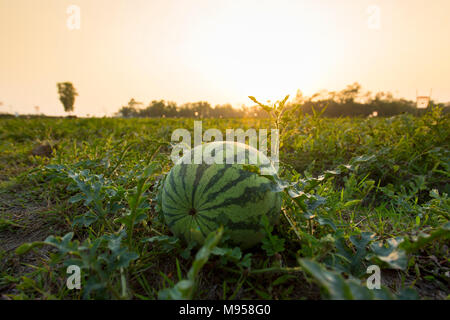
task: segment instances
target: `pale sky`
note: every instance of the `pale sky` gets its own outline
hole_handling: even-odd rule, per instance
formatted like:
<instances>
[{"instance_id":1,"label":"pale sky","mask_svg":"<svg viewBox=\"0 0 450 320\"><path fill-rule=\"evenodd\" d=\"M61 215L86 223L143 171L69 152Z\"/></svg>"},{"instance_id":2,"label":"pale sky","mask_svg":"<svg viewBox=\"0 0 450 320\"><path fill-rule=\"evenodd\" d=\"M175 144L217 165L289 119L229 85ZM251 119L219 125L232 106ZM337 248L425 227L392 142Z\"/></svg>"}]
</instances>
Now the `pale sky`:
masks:
<instances>
[{"instance_id":1,"label":"pale sky","mask_svg":"<svg viewBox=\"0 0 450 320\"><path fill-rule=\"evenodd\" d=\"M246 96L252 95L261 100L277 100L300 89L308 96L321 89L340 90L357 80L368 91L392 91L396 96L415 99L417 88L420 94L428 94L432 87L432 99L442 102L450 101L450 0L257 0L8 0L0 0L0 90L1 112L35 113L35 106L39 106L41 112L53 115L65 114L57 96L56 82L71 81L79 93L74 107L77 115L93 114L98 115L111 114L127 103L132 97L147 104L152 100L162 99L179 103L209 101L212 105L230 103L236 107L253 104ZM73 15L66 13L70 5L79 6L81 19L80 29L70 30L67 25L68 18L73 25ZM374 5L380 9L379 24L375 12L368 8Z\"/></svg>"}]
</instances>

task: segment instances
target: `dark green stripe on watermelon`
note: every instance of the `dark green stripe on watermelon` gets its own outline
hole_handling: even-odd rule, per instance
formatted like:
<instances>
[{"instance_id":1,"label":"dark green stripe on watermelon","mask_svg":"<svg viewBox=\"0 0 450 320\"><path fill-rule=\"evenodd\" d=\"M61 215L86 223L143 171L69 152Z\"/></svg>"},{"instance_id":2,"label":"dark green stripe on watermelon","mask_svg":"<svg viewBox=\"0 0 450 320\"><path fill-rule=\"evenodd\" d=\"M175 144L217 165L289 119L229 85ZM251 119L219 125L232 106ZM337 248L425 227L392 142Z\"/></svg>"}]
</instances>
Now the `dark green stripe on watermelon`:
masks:
<instances>
[{"instance_id":1,"label":"dark green stripe on watermelon","mask_svg":"<svg viewBox=\"0 0 450 320\"><path fill-rule=\"evenodd\" d=\"M226 206L231 205L237 205L242 206L250 202L262 199L265 195L265 192L270 191L271 189L270 183L266 183L255 187L247 187L243 190L242 195L236 198L227 198L222 202L214 206L203 208L202 206L201 210L212 210Z\"/></svg>"},{"instance_id":2,"label":"dark green stripe on watermelon","mask_svg":"<svg viewBox=\"0 0 450 320\"><path fill-rule=\"evenodd\" d=\"M194 182L193 190L191 196L191 205L193 209L195 205L194 201L195 197L195 196L199 182L205 171L210 166L205 164L199 164L201 165L196 165L195 179Z\"/></svg>"},{"instance_id":3,"label":"dark green stripe on watermelon","mask_svg":"<svg viewBox=\"0 0 450 320\"><path fill-rule=\"evenodd\" d=\"M175 172L171 172L169 175L169 182L170 186L172 189L175 195L179 198L181 202L184 200L188 200L185 198L185 194L184 193L182 197L182 195L178 193L176 186L175 179ZM184 188L183 189L184 191ZM172 198L173 200L173 197Z\"/></svg>"}]
</instances>

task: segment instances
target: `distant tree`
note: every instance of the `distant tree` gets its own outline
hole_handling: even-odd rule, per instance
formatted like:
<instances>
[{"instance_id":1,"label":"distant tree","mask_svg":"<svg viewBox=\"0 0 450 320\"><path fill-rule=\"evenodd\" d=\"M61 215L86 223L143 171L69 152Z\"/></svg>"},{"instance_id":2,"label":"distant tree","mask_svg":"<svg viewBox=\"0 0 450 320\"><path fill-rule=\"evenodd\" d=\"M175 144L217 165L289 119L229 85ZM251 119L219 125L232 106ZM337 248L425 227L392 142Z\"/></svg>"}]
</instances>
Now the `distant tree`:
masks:
<instances>
[{"instance_id":1,"label":"distant tree","mask_svg":"<svg viewBox=\"0 0 450 320\"><path fill-rule=\"evenodd\" d=\"M314 94L310 97L304 97L300 96L295 99L293 104L298 106L302 113L312 114L314 111L324 111L322 116L329 117L339 117L344 116L355 117L366 117L376 112L378 116L391 116L405 112L415 114L416 109L413 101L402 99L394 98L393 94L389 92L379 92L374 94L370 92L364 92L359 83L353 83L342 90L338 92L329 92L325 90L320 91Z\"/></svg>"},{"instance_id":2,"label":"distant tree","mask_svg":"<svg viewBox=\"0 0 450 320\"><path fill-rule=\"evenodd\" d=\"M359 95L361 90L361 86L358 82L353 83L355 84L349 85L343 90L338 93L337 98L338 102L341 103L353 103L357 99Z\"/></svg>"},{"instance_id":3,"label":"distant tree","mask_svg":"<svg viewBox=\"0 0 450 320\"><path fill-rule=\"evenodd\" d=\"M120 116L127 118L135 116L136 110L127 106L123 106L119 111Z\"/></svg>"},{"instance_id":4,"label":"distant tree","mask_svg":"<svg viewBox=\"0 0 450 320\"><path fill-rule=\"evenodd\" d=\"M216 118L228 118L241 117L245 114L240 110L233 109L233 108L230 104L226 104L224 105L216 105L214 109L211 110L211 117Z\"/></svg>"},{"instance_id":5,"label":"distant tree","mask_svg":"<svg viewBox=\"0 0 450 320\"><path fill-rule=\"evenodd\" d=\"M191 104L193 112L194 112L194 117L203 118L209 118L212 109L210 104L207 102L199 101L201 102L196 102Z\"/></svg>"},{"instance_id":6,"label":"distant tree","mask_svg":"<svg viewBox=\"0 0 450 320\"><path fill-rule=\"evenodd\" d=\"M133 98L132 97L128 103L128 106L132 108L136 108L138 106L144 105L142 104L144 103L140 102L137 101Z\"/></svg>"},{"instance_id":7,"label":"distant tree","mask_svg":"<svg viewBox=\"0 0 450 320\"><path fill-rule=\"evenodd\" d=\"M375 99L376 101L380 101L384 100L385 101L390 102L394 101L393 94L390 92L378 92L377 94L376 92Z\"/></svg>"},{"instance_id":8,"label":"distant tree","mask_svg":"<svg viewBox=\"0 0 450 320\"><path fill-rule=\"evenodd\" d=\"M118 112L119 115L126 118L139 116L139 111L137 107L140 106L142 106L142 102L139 102L137 101L133 98L131 98L127 105L128 106L122 106L120 110Z\"/></svg>"},{"instance_id":9,"label":"distant tree","mask_svg":"<svg viewBox=\"0 0 450 320\"><path fill-rule=\"evenodd\" d=\"M164 116L169 117L177 117L178 115L178 111L177 104L174 102L168 102L166 108L166 114L165 112Z\"/></svg>"},{"instance_id":10,"label":"distant tree","mask_svg":"<svg viewBox=\"0 0 450 320\"><path fill-rule=\"evenodd\" d=\"M139 113L141 117L162 117L167 112L166 107L164 100L157 101L155 100L149 104L147 108L144 109Z\"/></svg>"},{"instance_id":11,"label":"distant tree","mask_svg":"<svg viewBox=\"0 0 450 320\"><path fill-rule=\"evenodd\" d=\"M57 83L58 92L60 100L64 107L65 112L71 112L74 110L74 106L75 98L78 94L75 89L75 88L71 82L64 82L60 83Z\"/></svg>"}]
</instances>

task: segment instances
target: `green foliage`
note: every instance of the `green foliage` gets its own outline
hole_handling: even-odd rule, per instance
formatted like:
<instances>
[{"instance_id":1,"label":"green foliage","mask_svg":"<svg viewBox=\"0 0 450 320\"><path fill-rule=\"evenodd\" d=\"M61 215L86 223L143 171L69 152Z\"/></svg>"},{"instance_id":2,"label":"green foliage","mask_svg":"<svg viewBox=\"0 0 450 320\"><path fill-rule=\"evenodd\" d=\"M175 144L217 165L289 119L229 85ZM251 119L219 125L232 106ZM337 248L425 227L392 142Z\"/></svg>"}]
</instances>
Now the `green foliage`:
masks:
<instances>
[{"instance_id":1,"label":"green foliage","mask_svg":"<svg viewBox=\"0 0 450 320\"><path fill-rule=\"evenodd\" d=\"M262 241L262 247L265 251L268 256L272 256L276 254L285 250L284 246L285 240L285 239L280 238L277 236L272 234L273 229L273 225L270 222L268 218L264 215L261 220L262 220L261 223L264 229L265 235L265 237Z\"/></svg>"},{"instance_id":2,"label":"green foliage","mask_svg":"<svg viewBox=\"0 0 450 320\"><path fill-rule=\"evenodd\" d=\"M211 232L206 239L204 245L200 249L196 255L191 267L187 275L187 279L180 280L174 287L166 289L160 291L158 297L163 300L169 300L192 299L194 294L195 284L196 279L200 271L204 265L208 260L212 252L221 239L223 233L223 229L221 228L215 232Z\"/></svg>"},{"instance_id":3,"label":"green foliage","mask_svg":"<svg viewBox=\"0 0 450 320\"><path fill-rule=\"evenodd\" d=\"M170 133L178 127L193 129L193 119L0 119L0 228L4 239L21 239L14 251L5 246L9 241L0 242L0 293L11 299L146 299L168 298L229 299L318 299L319 288L324 299L394 299L418 298L414 291L427 298L445 298L448 294L448 256L449 222L450 118L437 107L420 116L402 115L366 119L324 118L331 106L306 114L286 102L280 101L273 104L262 104L270 109L271 119L208 119L203 122L204 130L211 128L280 128L280 170L278 176L271 177L283 195L283 208L279 223L275 226L262 221L266 235L260 246L249 250L226 246L226 229L220 243L211 240L196 260L196 243L185 244L171 234L162 218L159 191L170 167ZM369 290L365 287L366 269L371 264L377 264L385 274L393 274L401 280L380 290ZM66 289L68 264L78 264L82 270L82 287L80 291ZM33 147L46 140L55 148L51 157L43 158L29 154ZM204 104L197 104L195 111L203 110L202 117L211 117ZM351 103L352 89L341 103Z\"/></svg>"},{"instance_id":4,"label":"green foliage","mask_svg":"<svg viewBox=\"0 0 450 320\"><path fill-rule=\"evenodd\" d=\"M397 238L392 238L385 241L379 241L371 244L371 249L374 253L372 256L377 260L386 263L390 268L395 269L406 270L408 263L408 261L405 250L400 250L399 246L403 242L403 238L399 237Z\"/></svg>"},{"instance_id":5,"label":"green foliage","mask_svg":"<svg viewBox=\"0 0 450 320\"><path fill-rule=\"evenodd\" d=\"M223 265L225 265L230 261L232 262L241 269L249 269L251 266L251 258L252 254L250 253L243 255L241 249L238 247L232 248L228 248L216 247L212 250L212 254L222 257L220 260Z\"/></svg>"},{"instance_id":6,"label":"green foliage","mask_svg":"<svg viewBox=\"0 0 450 320\"><path fill-rule=\"evenodd\" d=\"M367 255L367 251L366 248L375 236L373 233L363 232L360 236L352 235L349 239L352 246L348 246L344 237L337 238L335 242L336 252L326 259L327 264L334 269L356 277L360 277L365 274L366 268L364 261Z\"/></svg>"},{"instance_id":7,"label":"green foliage","mask_svg":"<svg viewBox=\"0 0 450 320\"><path fill-rule=\"evenodd\" d=\"M65 267L72 265L76 265L80 267L84 276L83 287L83 298L112 298L119 299L128 298L129 294L127 290L126 282L118 277L124 277L124 270L129 267L130 263L140 257L137 253L129 250L122 242L126 235L126 231L122 231L117 234L105 235L91 240L89 238L80 244L78 240L72 240L74 234L71 232L62 237L49 236L45 241L28 244L23 245L16 250L16 254L24 254L34 247L45 245L49 245L57 249L57 254L52 257L51 264L54 265L63 261ZM121 285L121 294L117 289Z\"/></svg>"},{"instance_id":8,"label":"green foliage","mask_svg":"<svg viewBox=\"0 0 450 320\"><path fill-rule=\"evenodd\" d=\"M328 298L335 300L393 300L397 299L406 300L411 300L419 298L414 291L407 289L397 295L393 295L385 286L380 289L371 290L364 286L358 281L354 279L346 280L338 273L326 269L316 262L306 259L301 259L299 262L303 269L315 279L321 286L324 290L324 294Z\"/></svg>"}]
</instances>

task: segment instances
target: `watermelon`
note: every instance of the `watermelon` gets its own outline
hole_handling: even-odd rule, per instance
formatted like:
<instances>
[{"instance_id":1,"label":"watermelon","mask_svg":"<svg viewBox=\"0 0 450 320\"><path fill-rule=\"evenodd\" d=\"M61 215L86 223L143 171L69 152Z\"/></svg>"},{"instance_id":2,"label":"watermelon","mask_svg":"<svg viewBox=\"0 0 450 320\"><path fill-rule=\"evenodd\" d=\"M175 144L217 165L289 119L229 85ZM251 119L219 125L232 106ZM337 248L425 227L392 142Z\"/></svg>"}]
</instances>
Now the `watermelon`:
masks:
<instances>
[{"instance_id":1,"label":"watermelon","mask_svg":"<svg viewBox=\"0 0 450 320\"><path fill-rule=\"evenodd\" d=\"M208 234L223 225L229 237L230 242L245 249L251 247L260 242L263 237L261 219L265 214L271 223L277 223L281 207L281 195L274 180L260 174L262 168L270 174L275 175L275 170L266 156L257 150L247 145L234 142L219 141L206 144L196 147L186 154L175 164L166 177L162 190L161 201L163 216L171 231L178 237L188 243L195 241L199 244L203 243ZM216 163L194 162L194 155L198 149L216 157ZM240 165L238 162L238 154L242 156ZM219 151L217 147L223 147L223 154ZM253 162L256 156L257 163Z\"/></svg>"}]
</instances>

